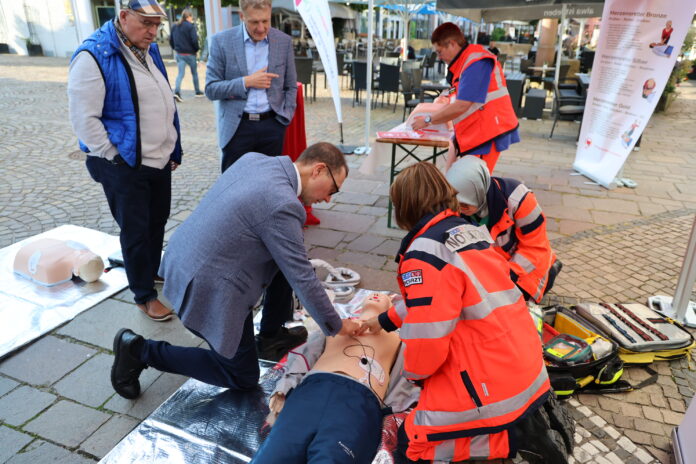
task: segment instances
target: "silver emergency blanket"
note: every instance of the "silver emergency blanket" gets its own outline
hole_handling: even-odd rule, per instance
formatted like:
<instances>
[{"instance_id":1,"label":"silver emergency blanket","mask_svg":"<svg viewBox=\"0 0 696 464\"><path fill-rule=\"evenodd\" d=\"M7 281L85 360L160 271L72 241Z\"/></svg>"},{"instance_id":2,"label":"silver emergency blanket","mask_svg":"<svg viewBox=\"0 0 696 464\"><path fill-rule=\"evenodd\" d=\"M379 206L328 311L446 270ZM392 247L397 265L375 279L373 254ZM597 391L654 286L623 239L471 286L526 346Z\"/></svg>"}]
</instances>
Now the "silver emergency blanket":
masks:
<instances>
[{"instance_id":1,"label":"silver emergency blanket","mask_svg":"<svg viewBox=\"0 0 696 464\"><path fill-rule=\"evenodd\" d=\"M99 462L103 464L123 464L127 463L158 464L184 463L189 464L233 464L250 462L252 457L270 431L264 421L269 411L267 401L284 372L282 365L263 361L259 362L261 370L260 388L249 392L232 391L190 379L128 435ZM377 464L393 464L392 455L396 446L396 432L406 414L396 414L385 417L380 446L373 462ZM375 291L360 289L348 303L334 305L343 317L356 316L364 298Z\"/></svg>"},{"instance_id":2,"label":"silver emergency blanket","mask_svg":"<svg viewBox=\"0 0 696 464\"><path fill-rule=\"evenodd\" d=\"M243 392L213 386L190 379L126 437L99 462L104 464L147 463L188 464L233 464L250 462L252 457L269 431L264 426L265 418L269 411L267 406L269 397L282 373L282 369L273 369L273 363L260 361L262 375L259 389Z\"/></svg>"},{"instance_id":3,"label":"silver emergency blanket","mask_svg":"<svg viewBox=\"0 0 696 464\"><path fill-rule=\"evenodd\" d=\"M101 257L106 263L109 255L120 249L119 238L105 233L86 228L70 225L64 225L0 249L0 358L70 320L80 313L123 289L128 285L125 271L120 267L102 275L99 280L89 283L76 279L50 287L43 286L18 275L13 272L13 264L16 253L25 244L41 238L49 238L79 242Z\"/></svg>"}]
</instances>

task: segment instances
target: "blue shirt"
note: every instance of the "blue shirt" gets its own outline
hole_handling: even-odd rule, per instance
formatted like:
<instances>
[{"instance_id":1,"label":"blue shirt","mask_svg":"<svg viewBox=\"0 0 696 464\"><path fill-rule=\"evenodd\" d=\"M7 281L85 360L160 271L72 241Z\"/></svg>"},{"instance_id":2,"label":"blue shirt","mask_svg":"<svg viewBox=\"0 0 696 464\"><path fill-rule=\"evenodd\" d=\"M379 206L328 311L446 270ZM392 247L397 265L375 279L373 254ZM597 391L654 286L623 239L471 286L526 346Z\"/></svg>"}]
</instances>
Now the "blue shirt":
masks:
<instances>
[{"instance_id":1,"label":"blue shirt","mask_svg":"<svg viewBox=\"0 0 696 464\"><path fill-rule=\"evenodd\" d=\"M487 59L483 59L473 63L461 74L458 88L457 99L477 103L485 103L487 95L494 64L493 60ZM516 130L503 134L480 146L463 153L463 155L473 154L476 155L484 155L490 153L493 142L498 152L508 149L511 144L520 142L519 132Z\"/></svg>"},{"instance_id":2,"label":"blue shirt","mask_svg":"<svg viewBox=\"0 0 696 464\"><path fill-rule=\"evenodd\" d=\"M268 67L268 58L269 42L267 37L256 43L249 35L245 25L243 26L244 47L248 76L259 70ZM263 113L270 110L266 89L249 88L247 91L247 103L244 108L244 112L249 113Z\"/></svg>"}]
</instances>

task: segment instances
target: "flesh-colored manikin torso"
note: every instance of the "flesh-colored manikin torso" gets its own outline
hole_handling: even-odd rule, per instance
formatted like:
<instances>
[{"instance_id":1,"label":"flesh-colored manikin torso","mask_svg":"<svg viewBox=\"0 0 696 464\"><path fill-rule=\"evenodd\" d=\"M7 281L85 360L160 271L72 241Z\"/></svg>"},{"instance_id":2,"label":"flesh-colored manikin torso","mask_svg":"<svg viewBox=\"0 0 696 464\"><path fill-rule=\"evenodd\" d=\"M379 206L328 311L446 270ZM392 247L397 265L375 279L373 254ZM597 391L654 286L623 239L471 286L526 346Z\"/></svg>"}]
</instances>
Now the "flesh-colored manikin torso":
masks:
<instances>
[{"instance_id":1,"label":"flesh-colored manikin torso","mask_svg":"<svg viewBox=\"0 0 696 464\"><path fill-rule=\"evenodd\" d=\"M311 371L335 372L344 374L359 380L368 378L366 374L370 373L370 380L369 385L363 380L366 385L371 386L374 391L380 398L384 398L389 382L391 369L399 349L400 341L398 334L394 332L389 333L381 331L377 334L366 334L356 337L341 335L327 338L324 352L314 365ZM366 298L359 320L367 320L386 310L391 303L386 295L374 294ZM367 358L368 364L362 363L362 358Z\"/></svg>"}]
</instances>

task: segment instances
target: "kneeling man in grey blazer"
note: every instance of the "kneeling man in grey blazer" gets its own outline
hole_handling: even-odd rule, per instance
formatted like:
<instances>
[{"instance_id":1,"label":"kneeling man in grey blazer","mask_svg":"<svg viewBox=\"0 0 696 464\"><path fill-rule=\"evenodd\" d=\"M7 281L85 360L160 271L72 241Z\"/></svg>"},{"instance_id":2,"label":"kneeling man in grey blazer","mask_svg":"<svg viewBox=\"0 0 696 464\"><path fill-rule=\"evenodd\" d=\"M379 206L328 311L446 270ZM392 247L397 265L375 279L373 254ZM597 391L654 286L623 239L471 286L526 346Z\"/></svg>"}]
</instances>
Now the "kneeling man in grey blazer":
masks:
<instances>
[{"instance_id":1,"label":"kneeling man in grey blazer","mask_svg":"<svg viewBox=\"0 0 696 464\"><path fill-rule=\"evenodd\" d=\"M284 274L302 303L326 335L355 334L360 329L357 322L340 319L308 260L303 237L305 210L298 197L307 205L329 200L339 189L349 172L343 154L331 143L317 143L307 148L294 164L288 157L270 157L257 153L248 153L227 170L212 187L196 209L172 235L162 261L159 274L165 278L164 294L176 310L185 327L208 342L211 349L173 346L163 341L147 340L128 329L120 329L114 340L115 357L110 379L116 392L129 400L140 395L139 374L147 367L188 376L210 384L235 389L255 389L260 375L253 331L252 310L263 291L279 270Z\"/></svg>"}]
</instances>

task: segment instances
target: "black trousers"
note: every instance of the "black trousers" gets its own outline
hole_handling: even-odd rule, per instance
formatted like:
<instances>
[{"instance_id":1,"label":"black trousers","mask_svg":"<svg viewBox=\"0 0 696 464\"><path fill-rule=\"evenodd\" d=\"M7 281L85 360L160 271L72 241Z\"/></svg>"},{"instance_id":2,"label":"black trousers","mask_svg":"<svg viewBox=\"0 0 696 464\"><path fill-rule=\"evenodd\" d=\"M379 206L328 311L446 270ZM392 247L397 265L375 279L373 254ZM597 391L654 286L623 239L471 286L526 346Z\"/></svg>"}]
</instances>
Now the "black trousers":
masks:
<instances>
[{"instance_id":1,"label":"black trousers","mask_svg":"<svg viewBox=\"0 0 696 464\"><path fill-rule=\"evenodd\" d=\"M253 329L253 314L251 310L244 322L242 335L238 349L232 358L226 358L212 349L189 347L174 346L165 341L145 340L139 357L142 362L160 371L184 375L212 385L238 390L246 390L256 388L258 384L260 373ZM203 338L199 333L192 331L196 335Z\"/></svg>"},{"instance_id":2,"label":"black trousers","mask_svg":"<svg viewBox=\"0 0 696 464\"><path fill-rule=\"evenodd\" d=\"M255 152L265 154L269 156L278 156L282 154L283 143L285 135L286 127L273 117L260 121L254 121L242 119L233 137L222 150L222 159L221 170L223 172L243 155L250 152Z\"/></svg>"},{"instance_id":3,"label":"black trousers","mask_svg":"<svg viewBox=\"0 0 696 464\"><path fill-rule=\"evenodd\" d=\"M159 268L166 222L170 213L171 191L171 171L168 163L162 170L145 166L135 169L124 163L115 164L103 158L87 155L86 166L92 178L102 186L113 217L120 228L120 241L126 273L131 291L135 294L135 303L143 304L158 297L154 285L154 280Z\"/></svg>"},{"instance_id":4,"label":"black trousers","mask_svg":"<svg viewBox=\"0 0 696 464\"><path fill-rule=\"evenodd\" d=\"M270 156L278 156L282 154L283 145L286 127L272 117L261 121L253 121L242 119L236 133L223 149L222 166L222 173L245 154L251 152L261 153ZM264 306L260 328L260 335L270 337L274 336L285 322L292 319L292 289L282 273L278 272L268 287L264 295Z\"/></svg>"}]
</instances>

